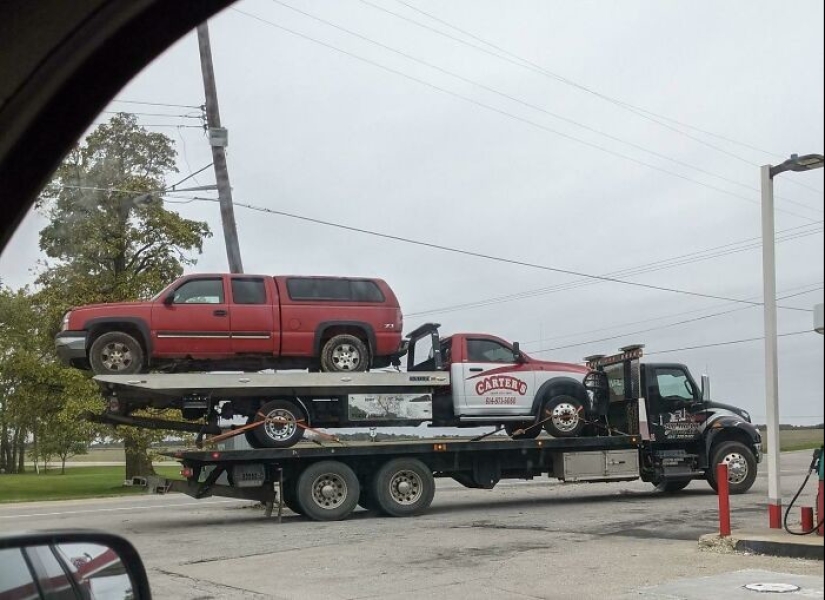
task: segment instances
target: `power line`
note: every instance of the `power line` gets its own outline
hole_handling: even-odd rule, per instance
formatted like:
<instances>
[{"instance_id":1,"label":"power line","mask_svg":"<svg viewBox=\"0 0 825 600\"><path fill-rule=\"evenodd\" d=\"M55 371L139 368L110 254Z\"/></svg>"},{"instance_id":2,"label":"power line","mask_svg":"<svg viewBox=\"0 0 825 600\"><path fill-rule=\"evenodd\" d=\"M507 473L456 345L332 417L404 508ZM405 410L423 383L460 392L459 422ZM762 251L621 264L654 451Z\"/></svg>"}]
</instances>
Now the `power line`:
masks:
<instances>
[{"instance_id":1,"label":"power line","mask_svg":"<svg viewBox=\"0 0 825 600\"><path fill-rule=\"evenodd\" d=\"M608 341L625 338L631 336L693 323L734 313L752 309L753 307L738 307L726 311L714 313L663 325L656 326L640 330L615 335L598 339L570 344L534 351L530 354L539 354L588 345ZM780 300L788 299L823 289L822 285L814 289L778 298Z\"/></svg>"},{"instance_id":2,"label":"power line","mask_svg":"<svg viewBox=\"0 0 825 600\"><path fill-rule=\"evenodd\" d=\"M529 108L585 130L651 155L731 184L755 191L761 191L758 187L752 186L683 161L643 146L569 118L489 86L387 45L318 16L290 5L280 0L272 0L272 2L321 23L390 52L454 78ZM777 198L806 209L821 213L825 211L801 202L778 195Z\"/></svg>"},{"instance_id":3,"label":"power line","mask_svg":"<svg viewBox=\"0 0 825 600\"><path fill-rule=\"evenodd\" d=\"M569 339L573 337L619 329L626 327L637 325L699 313L709 310L720 309L731 305L728 303L707 307L663 315L659 317L648 317L644 319L612 325L560 335L555 335L550 339L555 340ZM804 290L798 293L783 296L783 300L811 293L820 289L820 284L816 284L816 288L811 289L811 283L806 285L789 288L782 293L794 292L798 290ZM526 342L522 342L522 346L540 343L544 343L547 339L540 339Z\"/></svg>"},{"instance_id":4,"label":"power line","mask_svg":"<svg viewBox=\"0 0 825 600\"><path fill-rule=\"evenodd\" d=\"M209 168L214 164L210 162L210 163L196 171L192 172L184 178L168 187L167 189L173 191L179 185L190 179L195 178L199 174ZM191 172L191 166L190 169Z\"/></svg>"},{"instance_id":5,"label":"power line","mask_svg":"<svg viewBox=\"0 0 825 600\"><path fill-rule=\"evenodd\" d=\"M241 202L234 202L235 205L243 208L343 230L428 248L502 263L570 275L644 289L724 301L761 307L763 303L656 285L630 281L528 262L514 259L510 259L468 250L455 248L443 245L385 233L304 216ZM782 307L788 310L794 310L802 312L812 312L805 309ZM214 198L204 198L196 197L192 199L215 202Z\"/></svg>"},{"instance_id":6,"label":"power line","mask_svg":"<svg viewBox=\"0 0 825 600\"><path fill-rule=\"evenodd\" d=\"M556 130L552 128L447 89L343 49L278 24L253 14L231 7L230 10L300 38L322 46L383 70L471 104L549 133L605 153L671 176L759 206L759 201L713 185L702 182L681 174L632 157L599 145ZM786 209L778 208L776 210L810 222L815 219Z\"/></svg>"},{"instance_id":7,"label":"power line","mask_svg":"<svg viewBox=\"0 0 825 600\"><path fill-rule=\"evenodd\" d=\"M363 4L462 44L539 74L597 97L636 115L726 155L756 167L760 165L718 146L691 135L658 119L662 119L677 122L674 120L614 98L546 69L537 63L513 53L499 46L401 0L396 1L434 20L495 49L499 54L461 39L373 3L367 0L359 0ZM822 195L822 191L795 180L789 180L794 184ZM773 156L781 156L772 152L758 150ZM679 124L694 129L698 129L680 122ZM733 141L741 145L751 146Z\"/></svg>"},{"instance_id":8,"label":"power line","mask_svg":"<svg viewBox=\"0 0 825 600\"><path fill-rule=\"evenodd\" d=\"M201 110L205 109L203 105L199 105L177 104L171 103L151 102L143 101L125 100L117 99L112 102L127 104L154 106L164 107L185 108L197 109Z\"/></svg>"},{"instance_id":9,"label":"power line","mask_svg":"<svg viewBox=\"0 0 825 600\"><path fill-rule=\"evenodd\" d=\"M763 341L765 336L756 337L729 341L685 347L673 349L654 351L644 353L648 356L679 352L718 347L749 343ZM811 334L815 332L809 330L783 333L776 336L783 338Z\"/></svg>"},{"instance_id":10,"label":"power line","mask_svg":"<svg viewBox=\"0 0 825 600\"><path fill-rule=\"evenodd\" d=\"M606 276L616 277L638 275L667 269L739 253L750 250L761 248L760 237L741 241L656 262L604 274ZM443 307L409 313L407 317L418 317L435 314L441 314L494 305L507 302L536 297L591 285L599 283L587 280L579 279L548 287ZM811 224L785 230L777 234L777 243L823 233L823 229L819 228L812 231L792 233L799 229L811 227ZM732 248L725 251L708 254L709 252L743 244L748 245L737 248ZM782 236L783 232L790 234Z\"/></svg>"},{"instance_id":11,"label":"power line","mask_svg":"<svg viewBox=\"0 0 825 600\"><path fill-rule=\"evenodd\" d=\"M180 118L202 120L203 118L199 116L180 114L153 113L143 112L120 111L105 110L100 113L109 114L127 114L137 116L165 117L172 118Z\"/></svg>"}]
</instances>

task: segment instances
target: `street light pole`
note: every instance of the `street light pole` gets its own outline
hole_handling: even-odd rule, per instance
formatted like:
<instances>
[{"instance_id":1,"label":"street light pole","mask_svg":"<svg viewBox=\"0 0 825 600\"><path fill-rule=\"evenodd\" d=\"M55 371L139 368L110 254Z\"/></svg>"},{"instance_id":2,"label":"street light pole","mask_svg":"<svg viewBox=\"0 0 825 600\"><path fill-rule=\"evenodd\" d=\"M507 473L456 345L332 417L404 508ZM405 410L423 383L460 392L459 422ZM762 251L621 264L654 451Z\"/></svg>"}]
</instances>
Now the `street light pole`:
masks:
<instances>
[{"instance_id":1,"label":"street light pole","mask_svg":"<svg viewBox=\"0 0 825 600\"><path fill-rule=\"evenodd\" d=\"M775 529L781 528L780 456L779 447L779 408L777 319L774 202L774 184L770 165L766 165L761 168L762 209L763 277L765 346L766 425L767 429L768 507L770 528Z\"/></svg>"},{"instance_id":2,"label":"street light pole","mask_svg":"<svg viewBox=\"0 0 825 600\"><path fill-rule=\"evenodd\" d=\"M822 168L825 163L825 157L818 154L811 154L803 156L792 155L790 159L777 166L767 165L761 167L762 221L764 317L765 341L766 432L768 452L766 458L768 473L768 496L769 526L773 529L780 529L782 525L782 503L780 481L779 397L778 372L778 347L776 281L774 186L774 177L786 171L802 172Z\"/></svg>"}]
</instances>

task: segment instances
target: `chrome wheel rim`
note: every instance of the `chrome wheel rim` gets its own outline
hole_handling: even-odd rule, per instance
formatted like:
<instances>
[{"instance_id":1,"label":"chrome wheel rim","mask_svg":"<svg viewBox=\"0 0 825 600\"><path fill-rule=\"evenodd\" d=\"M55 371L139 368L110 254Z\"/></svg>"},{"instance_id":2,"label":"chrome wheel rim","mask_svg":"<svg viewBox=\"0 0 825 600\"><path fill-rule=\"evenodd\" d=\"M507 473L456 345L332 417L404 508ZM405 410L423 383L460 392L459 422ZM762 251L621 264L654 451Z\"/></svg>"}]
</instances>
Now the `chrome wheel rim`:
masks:
<instances>
[{"instance_id":1,"label":"chrome wheel rim","mask_svg":"<svg viewBox=\"0 0 825 600\"><path fill-rule=\"evenodd\" d=\"M575 431L579 424L580 420L578 407L572 403L566 402L561 402L552 409L550 416L553 425L559 432L568 433Z\"/></svg>"},{"instance_id":2,"label":"chrome wheel rim","mask_svg":"<svg viewBox=\"0 0 825 600\"><path fill-rule=\"evenodd\" d=\"M356 370L361 362L361 354L357 348L350 344L340 344L333 349L332 356L332 361L338 371L349 371Z\"/></svg>"},{"instance_id":3,"label":"chrome wheel rim","mask_svg":"<svg viewBox=\"0 0 825 600\"><path fill-rule=\"evenodd\" d=\"M314 503L319 507L326 510L331 510L337 508L346 500L348 492L348 487L344 478L337 474L331 473L323 474L316 478L312 485L312 498Z\"/></svg>"},{"instance_id":4,"label":"chrome wheel rim","mask_svg":"<svg viewBox=\"0 0 825 600\"><path fill-rule=\"evenodd\" d=\"M297 429L296 418L290 411L283 409L276 409L266 414L266 422L264 426L265 431L268 437L273 440L278 442L282 442L291 438Z\"/></svg>"},{"instance_id":5,"label":"chrome wheel rim","mask_svg":"<svg viewBox=\"0 0 825 600\"><path fill-rule=\"evenodd\" d=\"M101 362L107 370L114 371L120 371L128 369L132 365L134 358L130 349L127 345L121 342L110 342L102 349L100 354Z\"/></svg>"},{"instance_id":6,"label":"chrome wheel rim","mask_svg":"<svg viewBox=\"0 0 825 600\"><path fill-rule=\"evenodd\" d=\"M728 481L732 484L739 484L743 482L747 479L749 472L749 467L747 461L743 455L737 452L733 452L726 455L722 461L722 463L727 465L728 469Z\"/></svg>"},{"instance_id":7,"label":"chrome wheel rim","mask_svg":"<svg viewBox=\"0 0 825 600\"><path fill-rule=\"evenodd\" d=\"M418 473L410 470L403 470L394 474L389 484L389 489L391 497L397 504L404 505L411 505L417 502L421 498L423 491L423 482Z\"/></svg>"}]
</instances>

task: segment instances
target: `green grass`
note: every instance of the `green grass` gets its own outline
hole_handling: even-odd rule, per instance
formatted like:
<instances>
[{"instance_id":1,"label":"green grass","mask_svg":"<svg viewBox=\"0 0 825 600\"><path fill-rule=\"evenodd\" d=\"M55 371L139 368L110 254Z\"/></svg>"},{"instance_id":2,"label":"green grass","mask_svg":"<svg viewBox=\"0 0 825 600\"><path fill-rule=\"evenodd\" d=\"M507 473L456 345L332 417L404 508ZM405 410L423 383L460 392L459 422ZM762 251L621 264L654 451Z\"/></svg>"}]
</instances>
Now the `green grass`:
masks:
<instances>
[{"instance_id":1,"label":"green grass","mask_svg":"<svg viewBox=\"0 0 825 600\"><path fill-rule=\"evenodd\" d=\"M115 467L81 467L67 468L65 476L60 474L60 469L51 469L39 475L33 472L17 475L0 475L0 503L11 502L73 499L112 496L132 495L144 492L143 488L123 487L124 473L124 466ZM179 466L172 466L154 467L158 475L168 477L178 476Z\"/></svg>"},{"instance_id":2,"label":"green grass","mask_svg":"<svg viewBox=\"0 0 825 600\"><path fill-rule=\"evenodd\" d=\"M825 430L821 429L780 429L780 447L782 452L798 451L818 448L823 445L823 440L825 440ZM768 451L767 443L765 426L759 426L760 432L762 434L763 450Z\"/></svg>"}]
</instances>

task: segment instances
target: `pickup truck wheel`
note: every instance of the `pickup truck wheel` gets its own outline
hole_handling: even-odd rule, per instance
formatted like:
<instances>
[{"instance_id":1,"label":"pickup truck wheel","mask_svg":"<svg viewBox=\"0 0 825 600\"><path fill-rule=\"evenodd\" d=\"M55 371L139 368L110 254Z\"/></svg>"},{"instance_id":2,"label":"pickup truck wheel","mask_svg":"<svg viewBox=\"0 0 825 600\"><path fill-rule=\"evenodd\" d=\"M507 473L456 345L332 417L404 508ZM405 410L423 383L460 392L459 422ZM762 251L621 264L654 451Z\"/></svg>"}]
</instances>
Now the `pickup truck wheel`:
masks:
<instances>
[{"instance_id":1,"label":"pickup truck wheel","mask_svg":"<svg viewBox=\"0 0 825 600\"><path fill-rule=\"evenodd\" d=\"M525 422L523 423L506 423L504 426L505 432L513 439L535 439L541 434L542 427L529 422Z\"/></svg>"},{"instance_id":2,"label":"pickup truck wheel","mask_svg":"<svg viewBox=\"0 0 825 600\"><path fill-rule=\"evenodd\" d=\"M365 343L355 335L341 334L333 337L324 345L321 354L321 370L328 372L360 372L367 371L369 367L369 352Z\"/></svg>"},{"instance_id":3,"label":"pickup truck wheel","mask_svg":"<svg viewBox=\"0 0 825 600\"><path fill-rule=\"evenodd\" d=\"M279 399L268 402L261 407L254 417L254 421L267 421L252 430L252 437L258 443L256 447L267 448L282 448L291 447L303 438L304 429L298 426L298 422L304 421L305 417L300 409L292 401Z\"/></svg>"},{"instance_id":4,"label":"pickup truck wheel","mask_svg":"<svg viewBox=\"0 0 825 600\"><path fill-rule=\"evenodd\" d=\"M372 494L379 510L387 515L395 517L405 517L417 515L426 510L432 502L435 492L434 478L431 470L423 463L416 459L394 459L384 464L376 473L372 482Z\"/></svg>"},{"instance_id":5,"label":"pickup truck wheel","mask_svg":"<svg viewBox=\"0 0 825 600\"><path fill-rule=\"evenodd\" d=\"M691 480L666 480L654 484L657 491L667 494L672 494L677 493L685 489L691 482Z\"/></svg>"},{"instance_id":6,"label":"pickup truck wheel","mask_svg":"<svg viewBox=\"0 0 825 600\"><path fill-rule=\"evenodd\" d=\"M728 465L728 474L729 490L731 494L742 494L748 491L754 483L757 475L757 463L753 452L744 443L731 441L717 444L712 451L711 467L708 471L707 478L709 484L713 490L718 492L718 483L716 477L716 466L723 463Z\"/></svg>"},{"instance_id":7,"label":"pickup truck wheel","mask_svg":"<svg viewBox=\"0 0 825 600\"><path fill-rule=\"evenodd\" d=\"M307 517L317 521L334 521L344 519L350 515L356 507L360 496L360 485L357 477L351 468L345 464L335 461L324 461L307 467L298 478L296 486L297 502L299 507Z\"/></svg>"},{"instance_id":8,"label":"pickup truck wheel","mask_svg":"<svg viewBox=\"0 0 825 600\"><path fill-rule=\"evenodd\" d=\"M583 414L584 408L579 400L571 396L562 395L551 399L546 403L540 420L545 421L544 426L546 431L553 437L560 438L577 437L586 425Z\"/></svg>"},{"instance_id":9,"label":"pickup truck wheel","mask_svg":"<svg viewBox=\"0 0 825 600\"><path fill-rule=\"evenodd\" d=\"M123 332L112 331L102 334L93 342L89 351L89 361L93 372L97 375L126 374L134 374L143 371L144 353L141 344L132 336Z\"/></svg>"}]
</instances>

